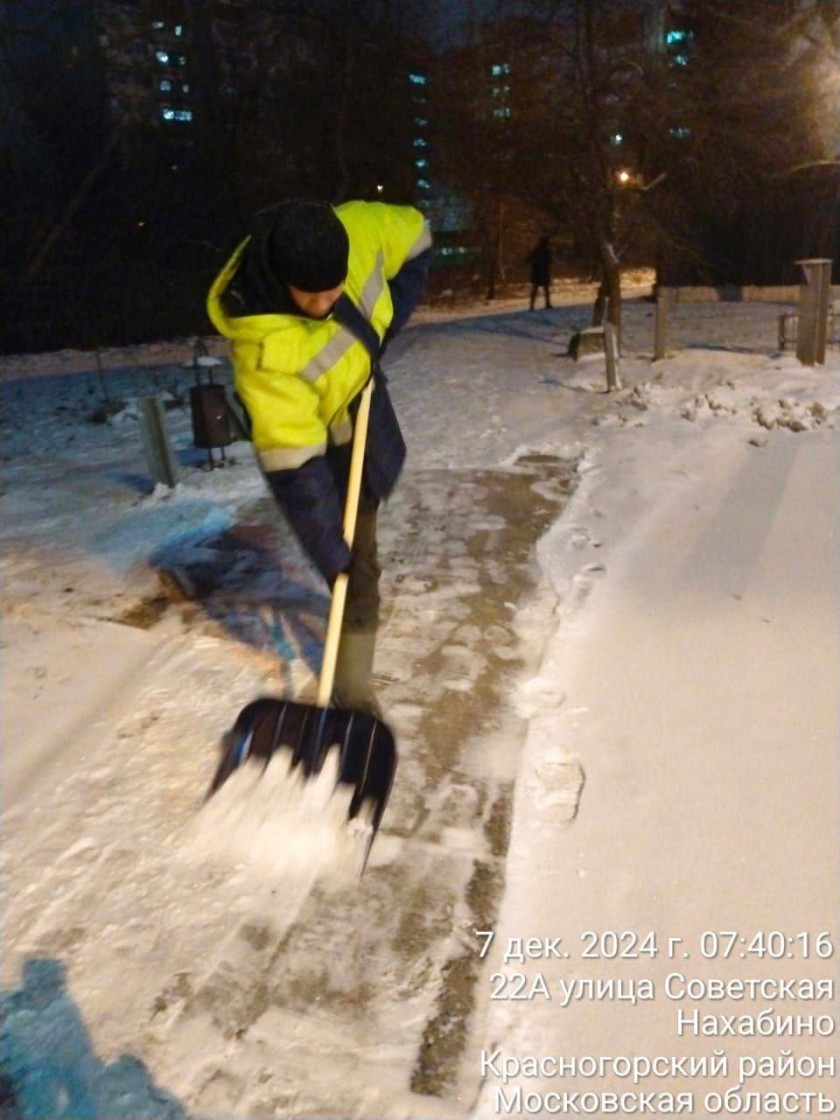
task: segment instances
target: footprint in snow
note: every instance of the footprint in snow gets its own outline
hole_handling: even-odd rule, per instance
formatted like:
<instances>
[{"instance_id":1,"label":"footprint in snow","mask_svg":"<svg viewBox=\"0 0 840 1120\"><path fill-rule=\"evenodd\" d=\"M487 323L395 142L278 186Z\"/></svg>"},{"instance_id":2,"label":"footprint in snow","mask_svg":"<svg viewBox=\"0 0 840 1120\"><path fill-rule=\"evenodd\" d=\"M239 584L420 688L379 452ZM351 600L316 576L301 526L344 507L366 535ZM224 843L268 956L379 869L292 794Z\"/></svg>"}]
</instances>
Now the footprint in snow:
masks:
<instances>
[{"instance_id":1,"label":"footprint in snow","mask_svg":"<svg viewBox=\"0 0 840 1120\"><path fill-rule=\"evenodd\" d=\"M549 814L552 823L571 823L577 814L585 779L584 773L577 756L560 754L542 759L534 766L533 775L526 785L527 796L538 813Z\"/></svg>"}]
</instances>

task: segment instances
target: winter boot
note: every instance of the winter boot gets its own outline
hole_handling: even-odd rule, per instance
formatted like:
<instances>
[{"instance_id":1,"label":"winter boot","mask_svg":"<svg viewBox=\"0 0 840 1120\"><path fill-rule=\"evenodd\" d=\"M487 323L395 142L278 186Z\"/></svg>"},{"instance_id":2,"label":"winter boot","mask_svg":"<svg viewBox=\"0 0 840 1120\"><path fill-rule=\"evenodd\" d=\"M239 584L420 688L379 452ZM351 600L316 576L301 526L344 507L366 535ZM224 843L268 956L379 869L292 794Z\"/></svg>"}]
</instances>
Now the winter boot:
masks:
<instances>
[{"instance_id":1,"label":"winter boot","mask_svg":"<svg viewBox=\"0 0 840 1120\"><path fill-rule=\"evenodd\" d=\"M343 632L340 639L334 680L333 701L337 706L345 709L368 712L380 718L381 712L373 690L372 670L376 639L376 630Z\"/></svg>"}]
</instances>

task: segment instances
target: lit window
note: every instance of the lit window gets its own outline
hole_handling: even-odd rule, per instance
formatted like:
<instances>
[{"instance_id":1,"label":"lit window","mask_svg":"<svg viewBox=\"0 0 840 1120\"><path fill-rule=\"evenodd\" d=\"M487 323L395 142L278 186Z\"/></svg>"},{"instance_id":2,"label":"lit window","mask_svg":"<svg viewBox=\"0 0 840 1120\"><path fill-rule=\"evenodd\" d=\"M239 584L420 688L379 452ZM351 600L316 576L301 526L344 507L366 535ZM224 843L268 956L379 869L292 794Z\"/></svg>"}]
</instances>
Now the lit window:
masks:
<instances>
[{"instance_id":1,"label":"lit window","mask_svg":"<svg viewBox=\"0 0 840 1120\"><path fill-rule=\"evenodd\" d=\"M494 118L510 118L511 114L511 108L506 106L494 109L493 114Z\"/></svg>"},{"instance_id":2,"label":"lit window","mask_svg":"<svg viewBox=\"0 0 840 1120\"><path fill-rule=\"evenodd\" d=\"M415 117L413 122L417 125L421 127L425 127L428 123L427 119L422 117Z\"/></svg>"},{"instance_id":3,"label":"lit window","mask_svg":"<svg viewBox=\"0 0 840 1120\"><path fill-rule=\"evenodd\" d=\"M176 25L174 29L174 34L179 37L183 35L184 30L182 25Z\"/></svg>"},{"instance_id":4,"label":"lit window","mask_svg":"<svg viewBox=\"0 0 840 1120\"><path fill-rule=\"evenodd\" d=\"M173 121L184 122L193 120L193 114L191 110L182 109L164 108L161 112L162 119L166 121Z\"/></svg>"},{"instance_id":5,"label":"lit window","mask_svg":"<svg viewBox=\"0 0 840 1120\"><path fill-rule=\"evenodd\" d=\"M677 29L666 32L666 43L669 45L685 42L692 38L691 33L685 30Z\"/></svg>"},{"instance_id":6,"label":"lit window","mask_svg":"<svg viewBox=\"0 0 840 1120\"><path fill-rule=\"evenodd\" d=\"M686 139L691 136L691 131L688 127L682 126L676 126L669 129L670 135L678 139Z\"/></svg>"},{"instance_id":7,"label":"lit window","mask_svg":"<svg viewBox=\"0 0 840 1120\"><path fill-rule=\"evenodd\" d=\"M422 159L418 159L414 161L415 165L418 169L422 169L428 167L428 160L424 158Z\"/></svg>"},{"instance_id":8,"label":"lit window","mask_svg":"<svg viewBox=\"0 0 840 1120\"><path fill-rule=\"evenodd\" d=\"M155 53L155 57L160 63L164 64L168 64L170 60L170 56L168 52L163 50L157 50Z\"/></svg>"},{"instance_id":9,"label":"lit window","mask_svg":"<svg viewBox=\"0 0 840 1120\"><path fill-rule=\"evenodd\" d=\"M416 182L417 187L426 190L430 189L431 185L427 179L423 178L419 178Z\"/></svg>"},{"instance_id":10,"label":"lit window","mask_svg":"<svg viewBox=\"0 0 840 1120\"><path fill-rule=\"evenodd\" d=\"M411 84L418 85L424 85L427 83L427 79L424 75L420 75L411 73L409 76L409 80Z\"/></svg>"},{"instance_id":11,"label":"lit window","mask_svg":"<svg viewBox=\"0 0 840 1120\"><path fill-rule=\"evenodd\" d=\"M673 60L677 65L684 66L688 66L688 56L682 53L673 56Z\"/></svg>"},{"instance_id":12,"label":"lit window","mask_svg":"<svg viewBox=\"0 0 840 1120\"><path fill-rule=\"evenodd\" d=\"M614 146L619 146L624 142L624 137L622 133L617 133L612 135L611 140L611 144Z\"/></svg>"},{"instance_id":13,"label":"lit window","mask_svg":"<svg viewBox=\"0 0 840 1120\"><path fill-rule=\"evenodd\" d=\"M171 80L167 79L162 79L159 83L159 87L160 91L165 92L171 92L172 88L172 84Z\"/></svg>"},{"instance_id":14,"label":"lit window","mask_svg":"<svg viewBox=\"0 0 840 1120\"><path fill-rule=\"evenodd\" d=\"M491 66L491 74L495 77L509 74L511 70L510 64L496 64Z\"/></svg>"},{"instance_id":15,"label":"lit window","mask_svg":"<svg viewBox=\"0 0 840 1120\"><path fill-rule=\"evenodd\" d=\"M422 148L427 147L427 142L424 138L420 137L414 138L412 143L415 148Z\"/></svg>"},{"instance_id":16,"label":"lit window","mask_svg":"<svg viewBox=\"0 0 840 1120\"><path fill-rule=\"evenodd\" d=\"M153 30L163 30L165 25L162 21L153 21L152 26Z\"/></svg>"}]
</instances>

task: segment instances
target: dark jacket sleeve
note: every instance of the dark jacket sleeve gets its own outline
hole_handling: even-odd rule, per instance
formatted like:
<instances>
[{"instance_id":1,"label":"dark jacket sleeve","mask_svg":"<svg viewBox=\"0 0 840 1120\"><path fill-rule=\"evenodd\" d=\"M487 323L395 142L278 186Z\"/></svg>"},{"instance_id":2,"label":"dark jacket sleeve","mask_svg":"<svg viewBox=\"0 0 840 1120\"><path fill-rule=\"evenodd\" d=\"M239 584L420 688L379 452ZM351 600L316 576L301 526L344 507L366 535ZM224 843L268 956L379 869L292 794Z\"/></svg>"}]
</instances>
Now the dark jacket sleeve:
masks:
<instances>
[{"instance_id":1,"label":"dark jacket sleeve","mask_svg":"<svg viewBox=\"0 0 840 1120\"><path fill-rule=\"evenodd\" d=\"M393 317L385 336L383 347L394 337L405 324L422 296L426 281L431 254L431 249L426 249L417 256L409 259L389 282L393 306Z\"/></svg>"},{"instance_id":2,"label":"dark jacket sleeve","mask_svg":"<svg viewBox=\"0 0 840 1120\"><path fill-rule=\"evenodd\" d=\"M339 573L348 569L351 561L351 552L344 538L341 507L332 474L326 461L322 456L316 456L303 464L300 468L267 472L266 479L276 500L285 514L305 551L330 586Z\"/></svg>"}]
</instances>

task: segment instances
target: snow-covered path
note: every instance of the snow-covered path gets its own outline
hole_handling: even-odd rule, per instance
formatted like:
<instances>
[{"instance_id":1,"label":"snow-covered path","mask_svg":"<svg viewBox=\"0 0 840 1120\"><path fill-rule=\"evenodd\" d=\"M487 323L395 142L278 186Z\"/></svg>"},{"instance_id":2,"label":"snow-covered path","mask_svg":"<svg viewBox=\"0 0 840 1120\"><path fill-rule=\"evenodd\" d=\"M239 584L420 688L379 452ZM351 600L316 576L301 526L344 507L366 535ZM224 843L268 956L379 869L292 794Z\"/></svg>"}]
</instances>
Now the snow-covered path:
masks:
<instances>
[{"instance_id":1,"label":"snow-covered path","mask_svg":"<svg viewBox=\"0 0 840 1120\"><path fill-rule=\"evenodd\" d=\"M836 1035L675 1037L676 1013L756 1015L775 1003L773 981L836 975L838 890L837 359L811 372L772 351L776 310L742 305L716 309L714 346L703 347L712 313L673 332L694 347L651 366L652 310L645 301L627 303L623 391L607 395L600 360L576 363L563 356L571 327L584 325L589 308L572 298L553 312L422 313L391 354L391 384L411 451L410 468L382 519L386 613L376 667L380 694L402 750L397 784L363 882L313 881L298 870L273 877L192 864L179 856L232 715L258 692L306 693L318 668L326 596L273 515L247 448L236 445L226 471L202 471L183 408L168 413L184 478L174 494L150 493L135 419L94 428L84 420L98 386L93 376L11 380L6 388L4 568L4 920L2 1060L31 1116L52 1090L98 1118L495 1116L497 1079L481 1050L516 1056L703 1056L716 1049L755 1058L791 1047L809 1060L829 1054ZM571 958L509 962L500 970L545 974L554 998L517 999L493 974L509 938L559 938ZM664 977L680 970L688 980L770 978L761 1002L669 997ZM161 353L156 365L112 377L123 397L191 379ZM512 1080L532 1092L626 1091L624 1078L553 1079ZM738 1083L733 1078L655 1079L644 1090L713 1092ZM626 934L648 940L639 957L616 956L610 934ZM807 1079L751 1081L748 1090L824 1089ZM786 1001L778 1014L832 1014L829 1002ZM564 998L576 980L602 982L601 998ZM620 998L641 978L656 982L656 1000ZM7 363L18 374L49 372L47 357ZM475 928L495 931L492 953L482 960ZM154 359L147 351L114 357L125 365ZM588 929L605 936L595 947L580 939Z\"/></svg>"},{"instance_id":2,"label":"snow-covered path","mask_svg":"<svg viewBox=\"0 0 840 1120\"><path fill-rule=\"evenodd\" d=\"M830 431L774 441L757 451L745 444L711 449L712 439L660 446L659 466L672 479L615 550L601 541L598 575L584 603L547 652L540 679L563 691L559 715L532 721L518 781L505 898L493 963L509 980L497 982L486 1037L507 1056L584 1060L576 1074L498 1078L504 1056L491 1063L477 1117L497 1114L500 1090L510 1102L518 1089L551 1105L554 1093L599 1094L604 1109L617 1098L634 1114L643 1094L692 1094L691 1117L712 1114L703 1102L740 1085L748 1092L837 1095L832 1076L813 1077L810 1060L828 1062L836 1052L832 1000L802 998L809 985L837 977L837 957L821 959L814 946L821 931L836 935L840 889L838 771L840 671L840 439ZM632 458L613 447L593 485L584 487L566 514L581 531L609 529L615 477L634 468ZM729 1074L663 1077L661 1064L635 1082L627 1073L631 1061L689 1057L716 1064L723 1050ZM737 1066L790 1050L806 1060L801 1075L743 1081ZM528 938L562 938L563 960L501 961L503 949ZM517 1004L506 998L515 971L544 976L554 996ZM580 783L579 767L586 777L574 826L557 834L568 809L562 788ZM790 1014L824 1019L819 1032L769 1029ZM542 547L563 568L563 521ZM594 1075L589 1059L628 1058ZM747 999L738 983L768 982ZM734 983L729 999L716 995L715 982ZM801 1001L780 996L789 980Z\"/></svg>"}]
</instances>

